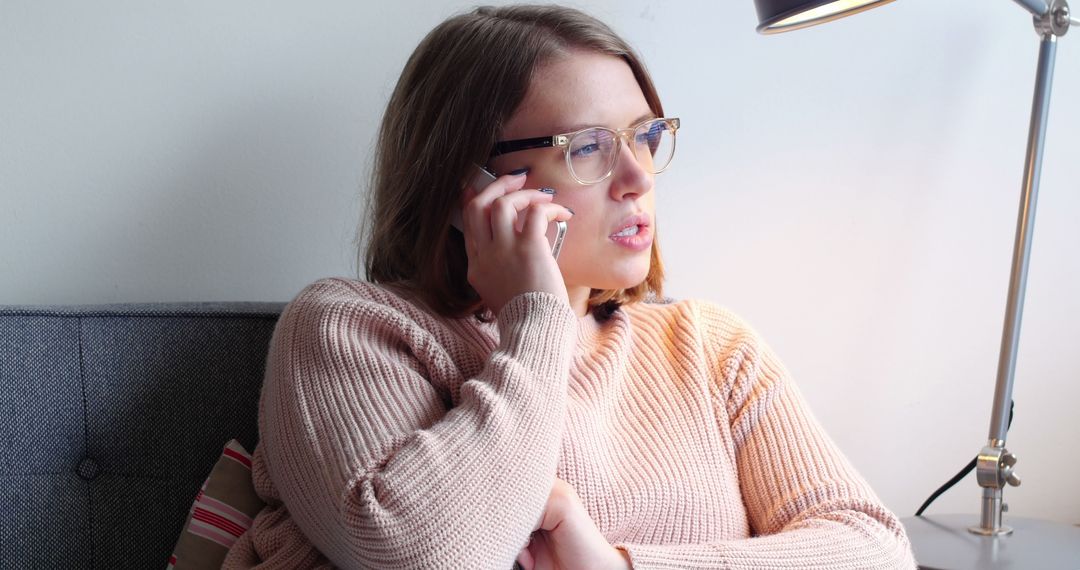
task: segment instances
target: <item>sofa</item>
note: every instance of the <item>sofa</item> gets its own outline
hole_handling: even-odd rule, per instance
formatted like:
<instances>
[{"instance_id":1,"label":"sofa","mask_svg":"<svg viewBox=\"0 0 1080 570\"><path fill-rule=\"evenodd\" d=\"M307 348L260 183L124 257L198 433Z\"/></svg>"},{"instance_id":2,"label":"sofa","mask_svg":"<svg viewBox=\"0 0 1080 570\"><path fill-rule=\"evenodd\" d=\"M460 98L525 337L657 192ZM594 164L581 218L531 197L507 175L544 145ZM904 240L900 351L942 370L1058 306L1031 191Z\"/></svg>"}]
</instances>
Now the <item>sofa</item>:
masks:
<instances>
[{"instance_id":1,"label":"sofa","mask_svg":"<svg viewBox=\"0 0 1080 570\"><path fill-rule=\"evenodd\" d=\"M286 303L218 303L134 304L83 306L0 306L0 569L164 569L194 497L226 443L234 438L251 451L257 442L257 408L266 355L273 328Z\"/></svg>"}]
</instances>

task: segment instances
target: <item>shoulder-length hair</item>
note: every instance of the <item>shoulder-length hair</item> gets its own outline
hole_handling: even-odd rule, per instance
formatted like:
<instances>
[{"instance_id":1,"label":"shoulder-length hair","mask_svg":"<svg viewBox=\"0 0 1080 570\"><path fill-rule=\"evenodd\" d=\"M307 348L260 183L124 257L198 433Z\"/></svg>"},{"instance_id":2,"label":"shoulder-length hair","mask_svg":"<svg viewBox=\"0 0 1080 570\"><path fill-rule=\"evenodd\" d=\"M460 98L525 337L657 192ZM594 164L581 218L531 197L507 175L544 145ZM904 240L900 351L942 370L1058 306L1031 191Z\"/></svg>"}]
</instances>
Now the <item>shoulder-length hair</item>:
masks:
<instances>
[{"instance_id":1,"label":"shoulder-length hair","mask_svg":"<svg viewBox=\"0 0 1080 570\"><path fill-rule=\"evenodd\" d=\"M451 213L457 204L471 164L484 164L504 125L525 97L534 69L577 48L619 57L629 65L653 114L664 117L661 102L645 66L632 48L606 25L581 11L559 6L518 5L501 7L480 7L442 22L423 39L407 62L390 99L378 133L367 212L370 236L363 262L368 281L401 286L442 316L458 318L471 313L486 321L493 317L467 279L467 256L462 235L451 226ZM624 290L591 290L588 309L603 321L622 304L639 301L649 294L662 297L663 269L657 241L652 242L650 272L642 283Z\"/></svg>"}]
</instances>

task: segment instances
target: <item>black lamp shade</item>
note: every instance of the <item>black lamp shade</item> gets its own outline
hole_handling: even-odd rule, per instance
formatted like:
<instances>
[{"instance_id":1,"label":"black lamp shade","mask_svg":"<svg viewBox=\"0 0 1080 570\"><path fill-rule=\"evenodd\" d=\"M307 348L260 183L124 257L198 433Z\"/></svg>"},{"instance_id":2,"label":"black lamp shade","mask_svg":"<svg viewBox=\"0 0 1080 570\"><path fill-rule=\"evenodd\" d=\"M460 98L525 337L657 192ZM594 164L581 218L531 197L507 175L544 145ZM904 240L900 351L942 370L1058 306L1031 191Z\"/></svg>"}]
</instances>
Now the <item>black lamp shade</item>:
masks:
<instances>
[{"instance_id":1,"label":"black lamp shade","mask_svg":"<svg viewBox=\"0 0 1080 570\"><path fill-rule=\"evenodd\" d=\"M861 12L894 0L755 0L759 21L758 32L768 34L799 29L830 21Z\"/></svg>"}]
</instances>

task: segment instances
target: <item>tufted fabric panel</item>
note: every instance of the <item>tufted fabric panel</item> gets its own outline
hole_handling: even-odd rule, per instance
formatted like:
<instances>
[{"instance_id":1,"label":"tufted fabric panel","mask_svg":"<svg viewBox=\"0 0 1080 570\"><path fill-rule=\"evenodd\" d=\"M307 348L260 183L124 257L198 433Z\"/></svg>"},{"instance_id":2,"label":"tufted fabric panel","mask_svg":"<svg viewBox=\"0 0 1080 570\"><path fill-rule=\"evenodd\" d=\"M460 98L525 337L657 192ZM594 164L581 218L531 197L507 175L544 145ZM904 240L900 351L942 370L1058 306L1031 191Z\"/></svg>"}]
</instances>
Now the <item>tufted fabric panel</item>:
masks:
<instances>
[{"instance_id":1,"label":"tufted fabric panel","mask_svg":"<svg viewBox=\"0 0 1080 570\"><path fill-rule=\"evenodd\" d=\"M252 450L257 440L257 405L269 340L284 303L175 303L84 306L0 306L0 568L163 568L196 492L228 439L235 438Z\"/></svg>"}]
</instances>

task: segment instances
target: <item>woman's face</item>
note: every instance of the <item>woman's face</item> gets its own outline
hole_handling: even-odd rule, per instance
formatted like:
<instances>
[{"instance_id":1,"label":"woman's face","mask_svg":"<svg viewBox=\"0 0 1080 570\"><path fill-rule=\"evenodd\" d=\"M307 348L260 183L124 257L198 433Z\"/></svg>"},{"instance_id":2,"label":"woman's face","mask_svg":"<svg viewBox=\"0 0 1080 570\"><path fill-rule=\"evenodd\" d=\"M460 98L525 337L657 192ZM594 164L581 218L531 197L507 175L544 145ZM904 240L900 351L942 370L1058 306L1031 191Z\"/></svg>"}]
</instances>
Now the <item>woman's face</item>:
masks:
<instances>
[{"instance_id":1,"label":"woman's face","mask_svg":"<svg viewBox=\"0 0 1080 570\"><path fill-rule=\"evenodd\" d=\"M558 263L572 299L588 294L589 289L621 289L636 286L645 280L650 268L651 245L655 229L653 184L655 178L638 163L631 149L620 142L618 160L610 177L596 184L583 185L574 180L569 173L563 150L550 148L524 150L496 157L487 166L500 175L522 167L529 167L525 188L551 187L556 190L554 201L573 210ZM622 129L654 116L628 64L620 58L595 52L571 51L568 55L546 64L537 70L521 105L505 126L500 141L556 135L594 126ZM636 237L615 237L629 224L640 222Z\"/></svg>"}]
</instances>

